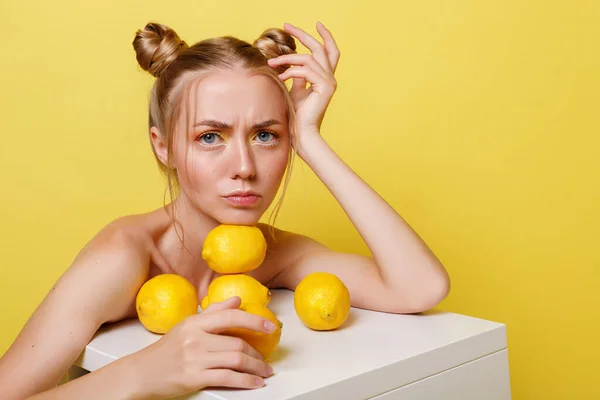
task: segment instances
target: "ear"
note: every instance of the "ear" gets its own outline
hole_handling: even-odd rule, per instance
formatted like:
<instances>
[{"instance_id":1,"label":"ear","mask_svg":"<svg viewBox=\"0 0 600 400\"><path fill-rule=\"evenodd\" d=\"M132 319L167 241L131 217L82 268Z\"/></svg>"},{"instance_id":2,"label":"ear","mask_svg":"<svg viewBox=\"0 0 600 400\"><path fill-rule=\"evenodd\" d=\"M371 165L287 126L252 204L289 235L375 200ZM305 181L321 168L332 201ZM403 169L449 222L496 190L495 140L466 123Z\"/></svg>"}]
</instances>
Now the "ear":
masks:
<instances>
[{"instance_id":1,"label":"ear","mask_svg":"<svg viewBox=\"0 0 600 400\"><path fill-rule=\"evenodd\" d=\"M157 127L153 126L150 130L151 141L155 151L162 164L168 167L169 166L168 159L168 149L167 145L166 140Z\"/></svg>"}]
</instances>

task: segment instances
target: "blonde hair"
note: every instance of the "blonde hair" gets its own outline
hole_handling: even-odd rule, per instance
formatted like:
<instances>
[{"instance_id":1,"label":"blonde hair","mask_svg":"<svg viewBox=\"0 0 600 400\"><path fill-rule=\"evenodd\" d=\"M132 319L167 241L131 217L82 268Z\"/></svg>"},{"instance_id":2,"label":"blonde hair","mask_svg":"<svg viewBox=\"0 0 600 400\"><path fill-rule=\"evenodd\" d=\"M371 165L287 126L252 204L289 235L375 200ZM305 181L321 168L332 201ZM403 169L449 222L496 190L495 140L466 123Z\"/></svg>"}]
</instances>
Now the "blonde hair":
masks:
<instances>
[{"instance_id":1,"label":"blonde hair","mask_svg":"<svg viewBox=\"0 0 600 400\"><path fill-rule=\"evenodd\" d=\"M286 86L277 75L288 69L285 65L275 68L268 65L267 60L285 54L296 53L296 44L294 38L282 29L276 28L265 30L252 44L231 36L211 38L200 41L189 47L172 28L151 21L143 29L136 32L133 44L140 67L157 78L150 92L148 130L155 125L166 139L169 161L173 154L173 140L176 124L187 102L185 101L190 92L190 82L203 75L221 69L233 68L238 65L251 73L263 75L272 79L282 91L286 102L290 136L293 145L296 136L294 107ZM160 160L153 145L151 146L159 167L166 177L171 201L175 198L174 192L180 188L176 172L170 165L164 165ZM272 223L269 228L274 238L273 225L280 209L289 181L295 153L290 145L289 158L283 192L271 215Z\"/></svg>"}]
</instances>

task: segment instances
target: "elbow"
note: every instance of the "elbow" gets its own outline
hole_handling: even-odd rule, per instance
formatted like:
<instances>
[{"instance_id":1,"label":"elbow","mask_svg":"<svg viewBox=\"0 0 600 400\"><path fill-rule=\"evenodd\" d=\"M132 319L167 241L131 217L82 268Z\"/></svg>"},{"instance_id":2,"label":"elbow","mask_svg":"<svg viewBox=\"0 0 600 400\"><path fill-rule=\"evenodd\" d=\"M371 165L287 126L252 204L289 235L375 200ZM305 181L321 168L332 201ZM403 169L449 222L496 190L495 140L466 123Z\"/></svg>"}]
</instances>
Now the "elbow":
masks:
<instances>
[{"instance_id":1,"label":"elbow","mask_svg":"<svg viewBox=\"0 0 600 400\"><path fill-rule=\"evenodd\" d=\"M423 297L419 305L417 313L427 311L436 307L447 297L450 291L450 279L448 274L444 271L434 279L427 283L425 288Z\"/></svg>"},{"instance_id":2,"label":"elbow","mask_svg":"<svg viewBox=\"0 0 600 400\"><path fill-rule=\"evenodd\" d=\"M449 294L451 285L449 274L437 258L427 270L431 272L426 274L422 278L421 284L415 286L419 288L420 293L415 294L415 299L418 299L417 304L414 305L414 312L417 313L428 311L438 306Z\"/></svg>"},{"instance_id":3,"label":"elbow","mask_svg":"<svg viewBox=\"0 0 600 400\"><path fill-rule=\"evenodd\" d=\"M394 313L409 314L416 314L431 310L439 305L448 295L450 291L451 285L449 276L443 268L440 273L426 279L420 284L413 286L413 290L403 293L399 299L397 290L394 305L390 311Z\"/></svg>"}]
</instances>

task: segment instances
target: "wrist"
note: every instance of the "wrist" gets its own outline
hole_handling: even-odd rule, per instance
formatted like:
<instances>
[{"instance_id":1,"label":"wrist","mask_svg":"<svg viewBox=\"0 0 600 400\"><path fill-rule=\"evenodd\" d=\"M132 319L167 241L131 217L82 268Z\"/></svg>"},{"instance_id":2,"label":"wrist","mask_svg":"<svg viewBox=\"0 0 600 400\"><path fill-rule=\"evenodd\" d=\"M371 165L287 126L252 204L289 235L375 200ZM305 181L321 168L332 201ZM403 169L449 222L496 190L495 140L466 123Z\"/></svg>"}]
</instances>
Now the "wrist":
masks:
<instances>
[{"instance_id":1,"label":"wrist","mask_svg":"<svg viewBox=\"0 0 600 400\"><path fill-rule=\"evenodd\" d=\"M311 154L312 154L320 147L327 144L318 130L311 130L309 131L304 131L298 134L297 137L295 148L298 155L307 162Z\"/></svg>"}]
</instances>

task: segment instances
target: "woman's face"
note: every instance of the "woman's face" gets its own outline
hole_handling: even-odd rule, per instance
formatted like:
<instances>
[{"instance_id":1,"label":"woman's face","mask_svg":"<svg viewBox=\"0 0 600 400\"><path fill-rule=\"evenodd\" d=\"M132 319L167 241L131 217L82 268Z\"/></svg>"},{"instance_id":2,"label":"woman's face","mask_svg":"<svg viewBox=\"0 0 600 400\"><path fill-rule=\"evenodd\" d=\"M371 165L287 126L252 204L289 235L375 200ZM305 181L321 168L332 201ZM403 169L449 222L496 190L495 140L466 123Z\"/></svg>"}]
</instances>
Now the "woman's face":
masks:
<instances>
[{"instance_id":1,"label":"woman's face","mask_svg":"<svg viewBox=\"0 0 600 400\"><path fill-rule=\"evenodd\" d=\"M186 201L199 211L224 224L255 225L276 196L288 162L290 143L285 99L277 85L267 77L260 75L250 76L242 69L219 71L203 77L200 81L193 85L188 108L191 113L190 120L183 116L177 132L189 132L176 136L174 142L174 156L182 195L186 197ZM194 127L184 129L190 121Z\"/></svg>"}]
</instances>

